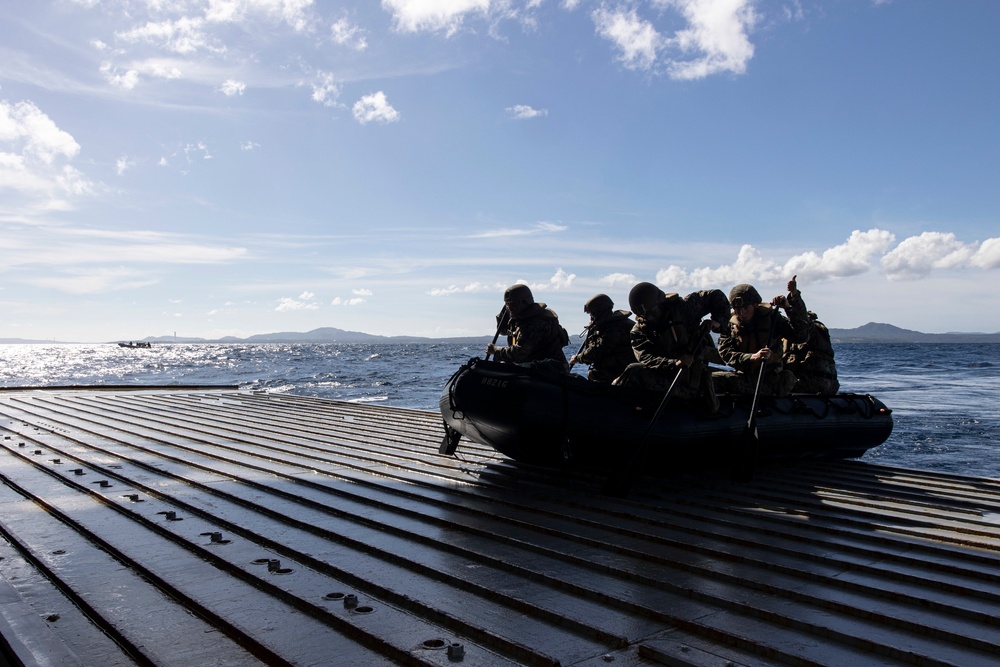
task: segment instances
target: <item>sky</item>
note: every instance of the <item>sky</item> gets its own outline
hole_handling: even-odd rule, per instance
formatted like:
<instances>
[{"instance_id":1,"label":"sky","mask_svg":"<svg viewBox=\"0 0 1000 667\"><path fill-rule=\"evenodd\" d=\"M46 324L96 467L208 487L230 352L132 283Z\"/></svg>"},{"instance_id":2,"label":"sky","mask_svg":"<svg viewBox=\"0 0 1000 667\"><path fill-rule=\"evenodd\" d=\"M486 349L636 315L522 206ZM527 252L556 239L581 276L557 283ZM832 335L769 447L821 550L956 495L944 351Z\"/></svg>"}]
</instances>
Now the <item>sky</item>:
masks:
<instances>
[{"instance_id":1,"label":"sky","mask_svg":"<svg viewBox=\"0 0 1000 667\"><path fill-rule=\"evenodd\" d=\"M807 305L831 328L852 328L874 321L926 332L1000 332L1000 13L995 0L599 0L9 0L0 11L0 338L95 342L171 335L208 338L332 327L375 334L438 337L492 335L505 287L525 282L574 335L588 322L582 304L599 292L627 310L630 287L643 280L681 294L750 282L769 300L795 275Z\"/></svg>"}]
</instances>

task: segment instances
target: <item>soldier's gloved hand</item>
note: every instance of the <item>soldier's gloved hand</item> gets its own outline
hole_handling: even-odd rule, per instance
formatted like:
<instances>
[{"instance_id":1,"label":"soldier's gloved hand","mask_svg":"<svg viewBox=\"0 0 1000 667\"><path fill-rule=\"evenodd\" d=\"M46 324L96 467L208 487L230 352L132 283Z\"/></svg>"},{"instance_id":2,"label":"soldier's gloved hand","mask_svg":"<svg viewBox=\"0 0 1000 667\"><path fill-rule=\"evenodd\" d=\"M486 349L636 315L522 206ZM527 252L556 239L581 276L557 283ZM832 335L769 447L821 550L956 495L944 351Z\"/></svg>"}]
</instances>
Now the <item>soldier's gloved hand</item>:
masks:
<instances>
[{"instance_id":1,"label":"soldier's gloved hand","mask_svg":"<svg viewBox=\"0 0 1000 667\"><path fill-rule=\"evenodd\" d=\"M794 277L787 283L787 289L790 298L795 298L799 295L799 291L797 288L797 274L792 276Z\"/></svg>"}]
</instances>

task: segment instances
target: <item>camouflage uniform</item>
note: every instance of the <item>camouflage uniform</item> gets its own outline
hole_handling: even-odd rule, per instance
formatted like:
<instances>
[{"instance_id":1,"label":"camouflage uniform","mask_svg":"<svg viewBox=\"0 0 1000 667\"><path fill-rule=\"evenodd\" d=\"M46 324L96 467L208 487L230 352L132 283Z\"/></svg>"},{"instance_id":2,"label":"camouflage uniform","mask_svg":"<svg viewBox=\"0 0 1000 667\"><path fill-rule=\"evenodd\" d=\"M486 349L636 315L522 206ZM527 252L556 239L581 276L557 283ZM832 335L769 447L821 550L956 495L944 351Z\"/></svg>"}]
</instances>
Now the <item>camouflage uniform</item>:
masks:
<instances>
[{"instance_id":1,"label":"camouflage uniform","mask_svg":"<svg viewBox=\"0 0 1000 667\"><path fill-rule=\"evenodd\" d=\"M773 318L777 318L770 344L772 355L767 364L760 391L762 395L782 396L791 393L796 380L795 375L783 366L782 359L783 340L792 343L804 343L809 337L811 325L804 302L798 293L788 299L788 318L784 317L777 308L759 303L754 306L754 314L751 320L743 325L734 313L719 339L719 352L725 363L735 369L735 372L720 371L713 375L717 390L730 393L753 394L756 389L761 361L752 361L751 356L767 345Z\"/></svg>"},{"instance_id":2,"label":"camouflage uniform","mask_svg":"<svg viewBox=\"0 0 1000 667\"><path fill-rule=\"evenodd\" d=\"M576 356L577 362L589 365L588 378L596 382L610 383L620 375L628 365L636 360L631 346L630 333L634 323L630 318L631 312L623 310L609 312L602 317L595 318L589 326L585 342L582 349Z\"/></svg>"},{"instance_id":3,"label":"camouflage uniform","mask_svg":"<svg viewBox=\"0 0 1000 667\"><path fill-rule=\"evenodd\" d=\"M509 321L507 333L508 346L504 347L497 347L494 354L497 361L521 363L550 359L559 362L568 372L568 365L563 348L569 341L568 334L559 322L557 314L543 303L531 303Z\"/></svg>"},{"instance_id":4,"label":"camouflage uniform","mask_svg":"<svg viewBox=\"0 0 1000 667\"><path fill-rule=\"evenodd\" d=\"M793 391L800 393L815 393L829 395L838 393L840 388L834 358L834 352L828 328L818 320L816 314L809 310L808 315L812 322L812 332L807 343L785 344L784 365L798 378Z\"/></svg>"},{"instance_id":5,"label":"camouflage uniform","mask_svg":"<svg viewBox=\"0 0 1000 667\"><path fill-rule=\"evenodd\" d=\"M715 322L724 323L729 313L729 303L724 293L719 290L705 290L692 293L683 298L676 294L665 295L658 312L648 320L639 315L630 335L637 362L628 366L619 381L621 385L639 387L664 393L669 388L680 369L684 372L672 396L684 400L698 399L706 412L713 413L719 408L707 362L716 356L710 335L701 336L702 319L709 314ZM695 358L693 364L686 368L677 365L680 358L689 354ZM695 349L695 342L701 337L701 342Z\"/></svg>"}]
</instances>

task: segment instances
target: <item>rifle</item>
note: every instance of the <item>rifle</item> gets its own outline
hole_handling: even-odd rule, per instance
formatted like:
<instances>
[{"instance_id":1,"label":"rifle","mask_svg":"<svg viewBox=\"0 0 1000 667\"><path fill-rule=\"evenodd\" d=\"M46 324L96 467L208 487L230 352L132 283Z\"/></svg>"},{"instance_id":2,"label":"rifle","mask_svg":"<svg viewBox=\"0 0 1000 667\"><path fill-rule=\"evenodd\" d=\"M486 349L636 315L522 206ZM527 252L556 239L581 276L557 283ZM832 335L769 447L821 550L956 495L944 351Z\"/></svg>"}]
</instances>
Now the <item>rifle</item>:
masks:
<instances>
[{"instance_id":1,"label":"rifle","mask_svg":"<svg viewBox=\"0 0 1000 667\"><path fill-rule=\"evenodd\" d=\"M505 305L497 316L497 327L496 332L492 340L491 346L495 346L500 335L508 327L510 320L510 313L509 308ZM489 361L490 354L488 351L485 356L485 360Z\"/></svg>"},{"instance_id":2,"label":"rifle","mask_svg":"<svg viewBox=\"0 0 1000 667\"><path fill-rule=\"evenodd\" d=\"M583 340L580 346L575 354L571 358L569 365L570 370L576 363L576 357L582 352L588 341L591 330L590 326L584 327Z\"/></svg>"}]
</instances>

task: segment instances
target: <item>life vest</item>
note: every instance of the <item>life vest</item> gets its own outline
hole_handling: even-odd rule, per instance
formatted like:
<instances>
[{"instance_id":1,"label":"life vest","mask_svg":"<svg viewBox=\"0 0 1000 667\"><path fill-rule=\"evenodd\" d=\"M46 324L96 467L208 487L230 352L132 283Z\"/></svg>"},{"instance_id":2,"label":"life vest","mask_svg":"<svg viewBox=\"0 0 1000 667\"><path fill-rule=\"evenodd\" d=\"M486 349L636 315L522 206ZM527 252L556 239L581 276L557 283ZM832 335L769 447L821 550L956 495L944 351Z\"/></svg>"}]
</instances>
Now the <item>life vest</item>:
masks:
<instances>
[{"instance_id":1,"label":"life vest","mask_svg":"<svg viewBox=\"0 0 1000 667\"><path fill-rule=\"evenodd\" d=\"M688 331L687 320L684 316L684 300L676 293L665 294L665 303L664 310L666 317L659 322L657 328L658 337L668 339L671 346L679 346L679 350L690 351L689 346L692 341Z\"/></svg>"},{"instance_id":2,"label":"life vest","mask_svg":"<svg viewBox=\"0 0 1000 667\"><path fill-rule=\"evenodd\" d=\"M782 337L776 332L769 346L768 341L771 331L772 317L783 317L776 309L764 304L757 304L755 308L754 316L748 324L741 323L737 315L733 314L730 319L730 335L735 343L735 349L739 352L746 354L753 354L768 346L772 351L772 356L768 363L768 369L773 372L782 369Z\"/></svg>"}]
</instances>

